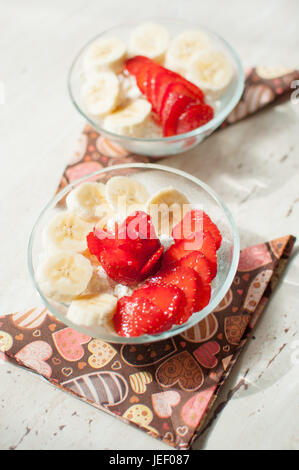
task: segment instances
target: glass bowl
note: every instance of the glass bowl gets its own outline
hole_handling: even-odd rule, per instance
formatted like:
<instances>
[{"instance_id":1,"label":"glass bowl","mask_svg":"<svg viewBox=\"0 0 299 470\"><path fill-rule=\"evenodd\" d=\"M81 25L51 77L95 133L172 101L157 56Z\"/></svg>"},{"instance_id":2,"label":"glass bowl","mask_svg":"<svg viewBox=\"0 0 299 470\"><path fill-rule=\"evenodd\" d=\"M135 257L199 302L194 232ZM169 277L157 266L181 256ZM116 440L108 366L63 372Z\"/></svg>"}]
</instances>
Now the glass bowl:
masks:
<instances>
[{"instance_id":1,"label":"glass bowl","mask_svg":"<svg viewBox=\"0 0 299 470\"><path fill-rule=\"evenodd\" d=\"M39 216L32 230L28 248L28 262L30 274L34 285L49 311L62 322L86 335L114 343L133 343L131 344L153 342L168 338L183 332L199 322L216 308L227 292L231 285L237 269L239 258L239 237L235 223L228 209L211 188L198 179L184 172L161 165L137 163L133 164L118 165L100 170L75 181L60 192L48 203ZM162 188L172 186L181 190L193 205L198 204L207 213L218 226L224 239L218 252L218 273L212 284L212 292L209 304L202 310L193 314L185 324L173 326L170 330L158 334L127 338L119 336L115 333L111 333L99 327L86 327L73 324L66 316L68 305L58 302L46 297L40 287L36 275L37 267L43 250L42 239L42 233L45 226L56 213L65 209L64 202L67 195L74 187L83 182L90 181L99 181L104 183L108 181L110 177L119 175L133 177L144 184L150 193L156 192Z\"/></svg>"},{"instance_id":2,"label":"glass bowl","mask_svg":"<svg viewBox=\"0 0 299 470\"><path fill-rule=\"evenodd\" d=\"M185 30L196 29L203 31L207 34L215 48L223 52L232 66L233 72L233 77L229 86L223 95L219 98L214 118L206 124L190 132L171 137L153 138L136 138L119 135L106 131L97 120L86 112L80 94L81 85L84 79L83 62L83 57L86 49L91 43L99 38L117 37L127 42L132 29L142 22L140 21L134 21L115 26L101 33L88 42L80 51L77 55L71 66L68 77L68 88L71 99L75 107L86 120L100 133L112 141L116 143L132 153L143 154L158 158L183 152L196 146L220 126L237 104L242 94L244 86L244 74L241 62L237 54L234 50L223 38L201 26L184 21L175 19L151 18L150 20L164 25L170 33L171 37L175 36Z\"/></svg>"}]
</instances>

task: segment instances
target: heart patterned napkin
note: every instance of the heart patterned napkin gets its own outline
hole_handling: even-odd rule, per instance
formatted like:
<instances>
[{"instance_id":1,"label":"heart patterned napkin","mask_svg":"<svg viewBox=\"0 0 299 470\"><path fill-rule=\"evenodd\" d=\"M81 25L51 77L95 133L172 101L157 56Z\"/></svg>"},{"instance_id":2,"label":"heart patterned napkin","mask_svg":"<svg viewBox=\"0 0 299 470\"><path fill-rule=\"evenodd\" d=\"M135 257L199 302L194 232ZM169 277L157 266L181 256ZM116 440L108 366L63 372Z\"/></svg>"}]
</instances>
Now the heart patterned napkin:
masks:
<instances>
[{"instance_id":1,"label":"heart patterned napkin","mask_svg":"<svg viewBox=\"0 0 299 470\"><path fill-rule=\"evenodd\" d=\"M0 317L0 353L3 359L41 375L49 382L100 409L114 415L172 446L182 449L190 448L205 423L220 388L228 376L251 332L261 315L288 261L295 240L294 236L286 236L275 240L244 249L241 253L238 271L230 289L215 311L193 328L173 338L155 343L143 345L122 345L110 344L81 334L65 325L50 314L44 307L34 308ZM81 135L75 152L61 179L59 190L78 178L104 167L122 163L151 161L146 157L129 154L87 125ZM243 97L237 106L221 127L225 127L253 113L271 103L280 102L279 98L289 96L292 82L299 78L299 72L294 70L260 68L248 71Z\"/></svg>"}]
</instances>

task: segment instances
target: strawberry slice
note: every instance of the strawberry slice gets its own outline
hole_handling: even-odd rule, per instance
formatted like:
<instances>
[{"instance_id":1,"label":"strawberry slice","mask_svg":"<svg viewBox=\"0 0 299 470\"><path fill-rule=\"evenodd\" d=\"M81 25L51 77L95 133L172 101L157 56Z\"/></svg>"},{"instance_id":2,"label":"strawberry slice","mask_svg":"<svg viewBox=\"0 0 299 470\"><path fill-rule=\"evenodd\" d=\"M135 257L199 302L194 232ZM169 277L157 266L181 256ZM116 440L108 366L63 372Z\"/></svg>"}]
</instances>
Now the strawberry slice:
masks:
<instances>
[{"instance_id":1,"label":"strawberry slice","mask_svg":"<svg viewBox=\"0 0 299 470\"><path fill-rule=\"evenodd\" d=\"M193 97L196 103L204 103L204 94L201 89L194 84L190 82L180 75L161 66L152 60L144 56L136 56L126 61L126 68L128 72L136 77L137 84L141 92L146 95L152 106L154 112L161 113L162 103L166 90L169 85L182 85L184 90L184 94Z\"/></svg>"},{"instance_id":2,"label":"strawberry slice","mask_svg":"<svg viewBox=\"0 0 299 470\"><path fill-rule=\"evenodd\" d=\"M193 97L196 103L204 103L204 95L202 91L195 85L188 81L178 74L162 67L160 67L160 72L155 74L155 88L153 96L154 96L153 100L155 103L158 112L159 114L161 109L163 100L165 96L166 91L170 85L182 85L184 88L184 92Z\"/></svg>"},{"instance_id":3,"label":"strawberry slice","mask_svg":"<svg viewBox=\"0 0 299 470\"><path fill-rule=\"evenodd\" d=\"M200 251L206 258L209 263L212 279L216 276L217 270L217 260L216 247L214 239L209 232L204 232L202 233L198 233L189 237L184 239L178 240L165 252L163 260L163 266L168 266L187 255L194 251Z\"/></svg>"},{"instance_id":4,"label":"strawberry slice","mask_svg":"<svg viewBox=\"0 0 299 470\"><path fill-rule=\"evenodd\" d=\"M182 290L172 285L147 284L147 285L139 289L135 290L132 296L134 298L145 298L150 299L151 302L162 310L167 317L172 320L174 324L180 312L185 306L186 302L185 296Z\"/></svg>"},{"instance_id":5,"label":"strawberry slice","mask_svg":"<svg viewBox=\"0 0 299 470\"><path fill-rule=\"evenodd\" d=\"M136 79L137 85L142 93L146 94L148 74L148 72L150 65L150 60L147 58L143 56L136 56L126 61L126 68L130 74L134 75Z\"/></svg>"},{"instance_id":6,"label":"strawberry slice","mask_svg":"<svg viewBox=\"0 0 299 470\"><path fill-rule=\"evenodd\" d=\"M179 266L189 267L195 270L200 276L204 284L211 284L212 278L210 268L210 264L205 256L199 251L194 251L175 262L174 266L181 265Z\"/></svg>"},{"instance_id":7,"label":"strawberry slice","mask_svg":"<svg viewBox=\"0 0 299 470\"><path fill-rule=\"evenodd\" d=\"M92 231L87 238L87 242L90 253L96 256L111 279L117 282L127 285L135 285L154 273L159 268L159 264L163 251L160 241L157 236L149 215L142 211L137 211L126 219L121 225L116 225L115 235L102 229L95 228L94 233Z\"/></svg>"},{"instance_id":8,"label":"strawberry slice","mask_svg":"<svg viewBox=\"0 0 299 470\"><path fill-rule=\"evenodd\" d=\"M154 254L161 246L161 244L157 236L149 215L142 211L138 211L126 218L126 220L118 227L117 236L119 242L119 246L129 251L132 251L139 260L141 266L145 265Z\"/></svg>"},{"instance_id":9,"label":"strawberry slice","mask_svg":"<svg viewBox=\"0 0 299 470\"><path fill-rule=\"evenodd\" d=\"M126 61L126 65L125 66L129 73L136 76L141 70L142 68L148 64L149 64L150 60L147 57L140 55L131 58Z\"/></svg>"},{"instance_id":10,"label":"strawberry slice","mask_svg":"<svg viewBox=\"0 0 299 470\"><path fill-rule=\"evenodd\" d=\"M140 280L140 261L131 253L124 250L120 248L116 248L113 250L105 250L101 251L100 255L99 260L107 274L111 279L118 283L130 286L136 285Z\"/></svg>"},{"instance_id":11,"label":"strawberry slice","mask_svg":"<svg viewBox=\"0 0 299 470\"><path fill-rule=\"evenodd\" d=\"M87 244L89 251L92 255L99 257L102 250L107 249L113 249L115 246L115 240L112 233L97 229L96 228L95 232L90 232L87 237ZM98 233L99 237L95 234Z\"/></svg>"},{"instance_id":12,"label":"strawberry slice","mask_svg":"<svg viewBox=\"0 0 299 470\"><path fill-rule=\"evenodd\" d=\"M189 238L197 232L205 231L209 231L213 237L216 245L216 249L219 249L222 241L222 237L220 232L217 226L204 211L200 210L190 210L184 217L172 230L172 237L176 240L184 238Z\"/></svg>"},{"instance_id":13,"label":"strawberry slice","mask_svg":"<svg viewBox=\"0 0 299 470\"><path fill-rule=\"evenodd\" d=\"M163 103L161 110L161 117L163 128L163 135L166 137L176 135L177 123L179 117L193 101L194 100L190 96L178 94L175 92L169 92L169 93L166 99Z\"/></svg>"},{"instance_id":14,"label":"strawberry slice","mask_svg":"<svg viewBox=\"0 0 299 470\"><path fill-rule=\"evenodd\" d=\"M170 94L175 94L175 96L187 96L191 98L192 102L196 103L198 102L196 97L187 87L183 82L176 82L170 81L167 88L165 90L164 95L160 104L160 116L162 116L163 109L166 102Z\"/></svg>"},{"instance_id":15,"label":"strawberry slice","mask_svg":"<svg viewBox=\"0 0 299 470\"><path fill-rule=\"evenodd\" d=\"M210 265L206 258L200 251L195 251L182 258L173 264L173 266L179 266L188 267L194 269L199 275L201 279L202 283L202 288L200 294L200 310L207 306L210 300L211 296L211 284L212 278L210 270Z\"/></svg>"},{"instance_id":16,"label":"strawberry slice","mask_svg":"<svg viewBox=\"0 0 299 470\"><path fill-rule=\"evenodd\" d=\"M147 280L151 284L155 284L170 285L178 287L182 290L185 295L186 301L185 307L181 309L178 315L177 315L175 323L180 324L185 323L192 314L200 309L200 291L202 287L200 277L194 269L187 267L178 266L173 268L169 268L160 272L155 276Z\"/></svg>"},{"instance_id":17,"label":"strawberry slice","mask_svg":"<svg viewBox=\"0 0 299 470\"><path fill-rule=\"evenodd\" d=\"M171 327L171 321L158 306L152 303L149 299L140 297L139 298L130 296L131 297L125 296L118 300L117 311L113 318L115 330L118 335L126 337L136 337L145 334L155 334L167 330Z\"/></svg>"},{"instance_id":18,"label":"strawberry slice","mask_svg":"<svg viewBox=\"0 0 299 470\"><path fill-rule=\"evenodd\" d=\"M189 132L197 128L202 126L211 120L214 116L214 112L213 108L209 105L205 104L194 104L189 106L187 110L183 113L179 117L177 125L176 134L181 134Z\"/></svg>"},{"instance_id":19,"label":"strawberry slice","mask_svg":"<svg viewBox=\"0 0 299 470\"><path fill-rule=\"evenodd\" d=\"M140 276L141 280L143 280L150 276L154 275L159 269L161 264L163 252L164 252L164 247L162 246L156 251L143 267L140 272Z\"/></svg>"}]
</instances>

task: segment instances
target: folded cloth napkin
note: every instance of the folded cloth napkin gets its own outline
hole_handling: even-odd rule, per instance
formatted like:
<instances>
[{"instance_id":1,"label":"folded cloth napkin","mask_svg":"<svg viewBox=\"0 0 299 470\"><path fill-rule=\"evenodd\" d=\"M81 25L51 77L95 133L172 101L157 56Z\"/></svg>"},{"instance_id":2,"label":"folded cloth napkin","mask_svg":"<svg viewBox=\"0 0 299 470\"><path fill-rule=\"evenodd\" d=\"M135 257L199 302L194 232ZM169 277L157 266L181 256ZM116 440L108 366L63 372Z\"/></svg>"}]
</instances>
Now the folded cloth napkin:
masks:
<instances>
[{"instance_id":1,"label":"folded cloth napkin","mask_svg":"<svg viewBox=\"0 0 299 470\"><path fill-rule=\"evenodd\" d=\"M41 375L52 384L79 397L94 406L116 416L179 449L189 448L207 420L210 410L221 387L237 359L252 329L258 320L287 262L295 240L291 235L270 242L247 248L241 252L239 268L230 290L214 312L195 326L181 335L156 343L144 345L114 345L83 335L61 323L43 307L31 309L0 317L0 353L3 359ZM59 190L78 178L110 165L140 161L145 162L151 161L147 157L128 154L126 150L111 142L87 125L81 135L75 152L61 179ZM238 105L221 127L225 127L251 114L268 104L278 102L280 97L286 98L290 94L292 81L299 79L299 71L261 67L250 70L247 75L244 93Z\"/></svg>"},{"instance_id":2,"label":"folded cloth napkin","mask_svg":"<svg viewBox=\"0 0 299 470\"><path fill-rule=\"evenodd\" d=\"M41 375L52 384L73 394L92 405L142 429L152 436L180 449L189 448L203 425L222 385L236 361L252 329L258 321L287 262L295 240L291 235L247 248L241 252L238 270L230 289L215 311L194 327L173 338L150 344L138 345L127 345L109 344L82 334L64 325L43 308L30 309L0 318L0 346L6 359Z\"/></svg>"}]
</instances>

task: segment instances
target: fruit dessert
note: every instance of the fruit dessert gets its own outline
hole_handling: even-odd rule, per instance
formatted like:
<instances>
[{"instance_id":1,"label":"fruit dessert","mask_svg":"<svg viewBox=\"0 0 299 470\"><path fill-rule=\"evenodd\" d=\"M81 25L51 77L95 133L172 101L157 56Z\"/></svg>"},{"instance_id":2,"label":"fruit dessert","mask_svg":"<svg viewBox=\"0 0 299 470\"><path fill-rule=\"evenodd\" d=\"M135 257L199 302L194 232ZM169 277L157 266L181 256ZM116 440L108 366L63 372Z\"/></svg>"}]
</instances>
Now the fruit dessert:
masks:
<instances>
[{"instance_id":1,"label":"fruit dessert","mask_svg":"<svg viewBox=\"0 0 299 470\"><path fill-rule=\"evenodd\" d=\"M99 38L88 46L83 57L84 77L81 90L82 105L88 115L107 131L116 134L139 138L169 137L189 132L206 124L213 118L226 91L233 77L233 68L225 54L214 45L212 39L202 31L185 31L172 39L167 29L162 25L151 23L144 23L133 30L127 44L117 38Z\"/></svg>"},{"instance_id":2,"label":"fruit dessert","mask_svg":"<svg viewBox=\"0 0 299 470\"><path fill-rule=\"evenodd\" d=\"M146 334L156 334L186 322L193 314L207 307L211 296L211 284L217 273L217 250L221 247L222 238L218 227L203 210L192 206L186 195L172 187L166 187L151 195L148 189L137 179L124 176L112 176L106 184L95 182L86 182L79 185L69 193L66 199L67 209L58 211L48 223L43 232L44 248L37 271L37 279L41 290L46 297L67 305L67 318L75 325L103 328L120 336L134 337Z\"/></svg>"}]
</instances>

